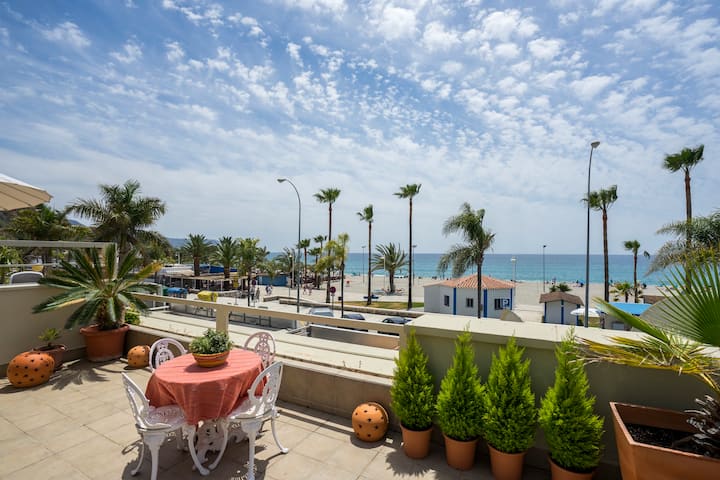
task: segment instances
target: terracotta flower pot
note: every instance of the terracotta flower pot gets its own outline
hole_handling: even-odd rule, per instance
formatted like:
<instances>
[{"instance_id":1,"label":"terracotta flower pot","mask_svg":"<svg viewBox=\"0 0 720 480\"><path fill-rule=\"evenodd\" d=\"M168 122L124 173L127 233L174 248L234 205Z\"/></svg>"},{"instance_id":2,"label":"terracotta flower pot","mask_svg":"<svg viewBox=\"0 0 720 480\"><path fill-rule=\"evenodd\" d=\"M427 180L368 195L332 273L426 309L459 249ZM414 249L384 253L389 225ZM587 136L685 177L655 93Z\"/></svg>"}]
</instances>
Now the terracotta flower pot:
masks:
<instances>
[{"instance_id":1,"label":"terracotta flower pot","mask_svg":"<svg viewBox=\"0 0 720 480\"><path fill-rule=\"evenodd\" d=\"M461 441L455 440L443 434L445 440L446 460L449 466L459 470L469 470L473 467L478 440L477 438L469 441Z\"/></svg>"},{"instance_id":2,"label":"terracotta flower pot","mask_svg":"<svg viewBox=\"0 0 720 480\"><path fill-rule=\"evenodd\" d=\"M697 480L715 478L720 478L720 460L705 456L637 442L632 437L624 424L629 423L694 433L693 427L687 423L688 414L676 411L621 403L610 402L621 472L623 480L638 480L648 478L655 480L666 480L682 478L684 480Z\"/></svg>"},{"instance_id":3,"label":"terracotta flower pot","mask_svg":"<svg viewBox=\"0 0 720 480\"><path fill-rule=\"evenodd\" d=\"M33 351L45 353L49 355L54 359L55 365L54 370L56 371L60 369L63 363L63 359L64 353L68 348L64 345L60 344L56 344L49 348L47 345L37 347L33 348Z\"/></svg>"},{"instance_id":4,"label":"terracotta flower pot","mask_svg":"<svg viewBox=\"0 0 720 480\"><path fill-rule=\"evenodd\" d=\"M208 368L215 367L223 364L226 362L229 355L229 351L222 352L213 354L206 354L192 353L198 366Z\"/></svg>"},{"instance_id":5,"label":"terracotta flower pot","mask_svg":"<svg viewBox=\"0 0 720 480\"><path fill-rule=\"evenodd\" d=\"M129 329L129 325L125 324L118 328L109 330L100 330L97 325L93 325L79 329L84 338L86 347L86 355L88 359L93 362L102 362L117 359L122 356L124 349L124 343L126 334Z\"/></svg>"},{"instance_id":6,"label":"terracotta flower pot","mask_svg":"<svg viewBox=\"0 0 720 480\"><path fill-rule=\"evenodd\" d=\"M403 449L408 458L419 459L426 458L429 453L432 430L432 426L425 430L412 430L407 428L401 424L403 443Z\"/></svg>"},{"instance_id":7,"label":"terracotta flower pot","mask_svg":"<svg viewBox=\"0 0 720 480\"><path fill-rule=\"evenodd\" d=\"M591 480L594 475L596 470L589 472L582 472L584 473L570 471L556 464L552 459L553 458L548 457L550 465L551 475L552 480ZM646 478L652 478L651 476Z\"/></svg>"},{"instance_id":8,"label":"terracotta flower pot","mask_svg":"<svg viewBox=\"0 0 720 480\"><path fill-rule=\"evenodd\" d=\"M491 470L495 480L521 480L522 476L524 459L526 452L514 453L508 453L500 451L488 444L491 464Z\"/></svg>"}]
</instances>

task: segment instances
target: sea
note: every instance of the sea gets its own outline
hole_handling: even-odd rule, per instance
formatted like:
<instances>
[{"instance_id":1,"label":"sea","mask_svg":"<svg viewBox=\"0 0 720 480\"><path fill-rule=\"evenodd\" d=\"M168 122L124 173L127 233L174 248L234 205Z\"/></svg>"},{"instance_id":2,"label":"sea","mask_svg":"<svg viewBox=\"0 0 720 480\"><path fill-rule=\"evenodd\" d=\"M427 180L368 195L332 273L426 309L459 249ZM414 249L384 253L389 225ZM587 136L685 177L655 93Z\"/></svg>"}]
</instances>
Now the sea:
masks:
<instances>
[{"instance_id":1,"label":"sea","mask_svg":"<svg viewBox=\"0 0 720 480\"><path fill-rule=\"evenodd\" d=\"M578 282L585 282L586 269L585 265L586 255L532 254L486 254L481 273L503 280L530 281L543 281L552 282L574 284ZM414 276L425 278L448 278L452 276L451 269L444 272L438 271L438 263L442 254L425 253L414 254L413 271ZM612 283L625 281L632 284L633 278L633 255L616 254L609 256L609 276ZM647 273L650 260L639 255L637 268L638 282L650 285L661 285L666 283L667 272ZM346 262L346 275L367 275L367 254L359 253L350 253ZM603 255L590 255L590 270L589 275L590 283L602 283L604 279ZM373 275L382 276L387 273L379 269ZM466 275L475 273L475 268L465 271ZM407 274L407 268L395 274Z\"/></svg>"}]
</instances>

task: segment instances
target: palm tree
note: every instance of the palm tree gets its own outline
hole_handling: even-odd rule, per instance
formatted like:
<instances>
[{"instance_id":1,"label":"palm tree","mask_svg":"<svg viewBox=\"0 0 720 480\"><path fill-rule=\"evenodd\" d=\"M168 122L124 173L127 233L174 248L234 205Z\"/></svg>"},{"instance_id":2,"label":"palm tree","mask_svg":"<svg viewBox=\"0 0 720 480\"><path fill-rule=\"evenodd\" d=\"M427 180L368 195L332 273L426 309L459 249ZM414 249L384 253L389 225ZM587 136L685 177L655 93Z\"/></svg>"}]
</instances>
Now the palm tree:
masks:
<instances>
[{"instance_id":1,"label":"palm tree","mask_svg":"<svg viewBox=\"0 0 720 480\"><path fill-rule=\"evenodd\" d=\"M318 202L328 204L329 221L328 234L327 238L332 240L332 206L339 196L341 192L339 189L332 188L322 189L317 193L313 195ZM327 286L326 289L326 303L330 303L330 296L331 276L328 270Z\"/></svg>"},{"instance_id":2,"label":"palm tree","mask_svg":"<svg viewBox=\"0 0 720 480\"><path fill-rule=\"evenodd\" d=\"M667 155L663 162L663 168L671 172L676 172L682 170L684 174L686 205L686 221L688 229L686 236L686 248L690 248L691 237L689 229L692 218L691 188L690 170L703 160L704 145L701 145L694 149L685 148L679 153Z\"/></svg>"},{"instance_id":3,"label":"palm tree","mask_svg":"<svg viewBox=\"0 0 720 480\"><path fill-rule=\"evenodd\" d=\"M604 262L604 300L609 302L609 259L607 233L607 210L617 199L617 185L613 185L607 189L602 189L590 192L589 198L584 199L588 203L591 209L602 212L603 240Z\"/></svg>"},{"instance_id":4,"label":"palm tree","mask_svg":"<svg viewBox=\"0 0 720 480\"><path fill-rule=\"evenodd\" d=\"M304 255L303 274L302 282L304 285L307 275L307 261L308 249L310 245L311 239L302 239L299 243L298 248L303 250Z\"/></svg>"},{"instance_id":5,"label":"palm tree","mask_svg":"<svg viewBox=\"0 0 720 480\"><path fill-rule=\"evenodd\" d=\"M347 258L348 252L349 235L346 233L340 233L336 240L329 240L325 246L325 254L320 260L319 267L325 270L332 271L340 270L340 274L341 281L340 283L341 317L344 313L344 279L345 263Z\"/></svg>"},{"instance_id":6,"label":"palm tree","mask_svg":"<svg viewBox=\"0 0 720 480\"><path fill-rule=\"evenodd\" d=\"M389 278L389 293L395 293L394 275L396 271L406 266L408 261L406 253L400 249L400 246L392 243L385 245L381 244L376 246L377 253L372 255L372 271L382 269L388 272Z\"/></svg>"},{"instance_id":7,"label":"palm tree","mask_svg":"<svg viewBox=\"0 0 720 480\"><path fill-rule=\"evenodd\" d=\"M629 282L616 282L613 286L611 292L613 296L614 301L618 301L620 297L624 297L624 301L628 303L629 296L634 290L636 296L638 293L637 288L632 286Z\"/></svg>"},{"instance_id":8,"label":"palm tree","mask_svg":"<svg viewBox=\"0 0 720 480\"><path fill-rule=\"evenodd\" d=\"M720 209L705 217L696 217L691 220L689 229L686 222L674 222L663 227L656 233L663 234L674 234L677 238L666 243L655 253L648 272L656 272L672 265L683 264L686 270L690 270L696 265L701 265L711 259L720 260ZM685 235L689 231L691 236L691 247L687 249L687 242Z\"/></svg>"},{"instance_id":9,"label":"palm tree","mask_svg":"<svg viewBox=\"0 0 720 480\"><path fill-rule=\"evenodd\" d=\"M368 252L372 252L372 225L374 218L373 206L374 205L370 204L364 208L362 212L356 212L361 221L364 221L368 223ZM371 255L368 255L368 272L367 295L367 300L366 305L370 305L372 300L371 299L371 277L372 279L371 270Z\"/></svg>"},{"instance_id":10,"label":"palm tree","mask_svg":"<svg viewBox=\"0 0 720 480\"><path fill-rule=\"evenodd\" d=\"M322 255L323 248L323 244L326 239L325 235L318 235L313 237L313 241L319 244L319 247L316 247L310 251L315 252L310 254L315 256L315 265L317 265L320 255ZM320 282L319 272L317 268L314 268L314 288L319 288Z\"/></svg>"},{"instance_id":11,"label":"palm tree","mask_svg":"<svg viewBox=\"0 0 720 480\"><path fill-rule=\"evenodd\" d=\"M260 239L256 238L244 238L238 240L238 254L237 258L238 264L238 274L244 272L247 278L248 306L250 306L250 296L252 285L252 276L253 270L256 265L264 263L268 253L266 249L258 246Z\"/></svg>"},{"instance_id":12,"label":"palm tree","mask_svg":"<svg viewBox=\"0 0 720 480\"><path fill-rule=\"evenodd\" d=\"M229 279L232 265L236 263L239 250L239 244L237 240L229 236L225 236L220 238L211 258L213 262L220 263L223 267L224 278Z\"/></svg>"},{"instance_id":13,"label":"palm tree","mask_svg":"<svg viewBox=\"0 0 720 480\"><path fill-rule=\"evenodd\" d=\"M443 227L443 234L460 233L466 243L453 245L448 252L441 257L438 266L438 271L444 271L452 264L453 277L459 277L473 265L477 270L477 317L482 318L482 268L485 252L492 246L495 236L490 230L483 227L483 222L485 213L484 209L473 211L469 203L465 202L461 206L461 211L458 215L448 218Z\"/></svg>"},{"instance_id":14,"label":"palm tree","mask_svg":"<svg viewBox=\"0 0 720 480\"><path fill-rule=\"evenodd\" d=\"M405 199L405 198L409 199L409 250L410 254L408 276L408 304L407 308L408 310L412 309L412 291L413 269L413 252L412 225L413 203L413 197L420 193L421 184L408 184L400 188L400 191L395 193L398 198Z\"/></svg>"},{"instance_id":15,"label":"palm tree","mask_svg":"<svg viewBox=\"0 0 720 480\"><path fill-rule=\"evenodd\" d=\"M624 248L627 250L632 251L633 255L633 268L634 266L633 275L634 297L634 303L638 303L638 291L637 270L637 266L638 252L640 248L640 243L636 240L629 240L624 242Z\"/></svg>"},{"instance_id":16,"label":"palm tree","mask_svg":"<svg viewBox=\"0 0 720 480\"><path fill-rule=\"evenodd\" d=\"M183 253L189 256L193 259L193 272L196 277L200 275L200 263L209 259L209 257L213 251L213 245L208 241L204 235L200 234L189 234L188 239L182 248Z\"/></svg>"},{"instance_id":17,"label":"palm tree","mask_svg":"<svg viewBox=\"0 0 720 480\"><path fill-rule=\"evenodd\" d=\"M94 224L96 240L118 243L118 250L122 259L133 246L142 252L151 239L158 240L161 235L157 232L145 230L150 227L164 214L166 209L165 204L159 198L139 196L140 190L140 182L133 180L127 180L124 185L100 185L102 200L89 199L85 200L80 199L68 207L69 213L76 213L82 217L90 219Z\"/></svg>"},{"instance_id":18,"label":"palm tree","mask_svg":"<svg viewBox=\"0 0 720 480\"><path fill-rule=\"evenodd\" d=\"M567 283L563 282L559 282L561 283L554 284L550 286L549 291L550 292L568 292L572 289L570 287Z\"/></svg>"}]
</instances>

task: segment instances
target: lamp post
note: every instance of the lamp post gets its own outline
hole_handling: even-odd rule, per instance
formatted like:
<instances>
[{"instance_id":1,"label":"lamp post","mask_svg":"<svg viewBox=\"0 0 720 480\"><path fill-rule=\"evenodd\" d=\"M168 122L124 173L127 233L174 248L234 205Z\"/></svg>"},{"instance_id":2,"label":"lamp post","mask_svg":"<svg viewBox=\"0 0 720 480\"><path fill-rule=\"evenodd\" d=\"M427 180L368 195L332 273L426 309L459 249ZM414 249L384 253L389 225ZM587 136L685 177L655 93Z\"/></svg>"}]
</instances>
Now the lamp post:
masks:
<instances>
[{"instance_id":1,"label":"lamp post","mask_svg":"<svg viewBox=\"0 0 720 480\"><path fill-rule=\"evenodd\" d=\"M516 282L516 264L517 260L515 256L512 256L510 261L511 261L513 270L512 277L512 281L514 285Z\"/></svg>"},{"instance_id":2,"label":"lamp post","mask_svg":"<svg viewBox=\"0 0 720 480\"><path fill-rule=\"evenodd\" d=\"M300 246L301 238L301 201L299 193L296 187L292 181L286 178L277 178L278 183L282 183L287 182L291 185L295 192L297 197L298 203L298 237L295 255L296 257L298 255ZM299 313L300 311L300 292L299 269L298 267L300 262L296 261L294 263L294 269L298 269L298 270L295 274L296 287L297 291L296 302L296 312Z\"/></svg>"},{"instance_id":3,"label":"lamp post","mask_svg":"<svg viewBox=\"0 0 720 480\"><path fill-rule=\"evenodd\" d=\"M587 329L589 325L589 321L588 317L589 313L589 261L590 215L590 187L591 169L593 150L599 146L600 142L598 141L593 141L590 146L591 146L589 158L588 171L587 194L586 200L587 206L587 219L586 242L586 261L585 294L585 306L584 325Z\"/></svg>"},{"instance_id":4,"label":"lamp post","mask_svg":"<svg viewBox=\"0 0 720 480\"><path fill-rule=\"evenodd\" d=\"M362 281L364 285L365 275L365 250L366 246L364 245L360 248L362 248ZM368 272L368 276L369 274L371 272Z\"/></svg>"},{"instance_id":5,"label":"lamp post","mask_svg":"<svg viewBox=\"0 0 720 480\"><path fill-rule=\"evenodd\" d=\"M543 248L542 253L542 278L543 288L543 292L545 292L545 248L548 246L544 244L542 247Z\"/></svg>"},{"instance_id":6,"label":"lamp post","mask_svg":"<svg viewBox=\"0 0 720 480\"><path fill-rule=\"evenodd\" d=\"M416 275L415 270L411 270L412 274L412 278L408 280L414 285L415 283L415 277ZM414 260L414 255L415 248L418 246L415 244L412 245L411 256L411 263L413 258Z\"/></svg>"}]
</instances>

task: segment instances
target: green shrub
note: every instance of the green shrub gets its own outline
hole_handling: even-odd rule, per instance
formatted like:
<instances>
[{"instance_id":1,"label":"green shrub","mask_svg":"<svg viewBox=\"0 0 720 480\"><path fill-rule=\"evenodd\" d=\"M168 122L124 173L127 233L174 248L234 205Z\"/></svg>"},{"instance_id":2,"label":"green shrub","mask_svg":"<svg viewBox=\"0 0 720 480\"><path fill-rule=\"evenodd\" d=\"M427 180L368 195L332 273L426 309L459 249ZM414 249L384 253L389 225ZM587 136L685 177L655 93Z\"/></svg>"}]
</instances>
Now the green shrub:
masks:
<instances>
[{"instance_id":1,"label":"green shrub","mask_svg":"<svg viewBox=\"0 0 720 480\"><path fill-rule=\"evenodd\" d=\"M484 439L497 450L507 453L522 453L534 444L537 420L537 410L529 372L530 360L522 360L524 348L518 347L514 337L510 337L505 348L501 347L497 356L493 355L492 361L485 389L483 423Z\"/></svg>"},{"instance_id":2,"label":"green shrub","mask_svg":"<svg viewBox=\"0 0 720 480\"><path fill-rule=\"evenodd\" d=\"M583 363L577 356L575 344L572 335L562 341L556 348L557 363L554 386L550 387L542 400L539 412L539 422L543 430L550 449L550 455L554 462L565 469L578 472L587 472L598 466L601 455L601 439L603 432L603 419L593 413L595 398L588 395L589 386Z\"/></svg>"},{"instance_id":3,"label":"green shrub","mask_svg":"<svg viewBox=\"0 0 720 480\"><path fill-rule=\"evenodd\" d=\"M455 352L452 365L447 371L442 381L436 404L438 422L444 434L453 439L461 441L468 441L476 438L482 433L482 422L484 390L479 377L477 368L474 362L474 354L470 332L466 331L459 335L455 343Z\"/></svg>"},{"instance_id":4,"label":"green shrub","mask_svg":"<svg viewBox=\"0 0 720 480\"><path fill-rule=\"evenodd\" d=\"M433 417L435 409L435 400L433 379L428 366L428 359L416 338L414 329L411 329L406 346L401 350L397 359L391 389L391 407L404 427L413 430L426 430L432 426Z\"/></svg>"},{"instance_id":5,"label":"green shrub","mask_svg":"<svg viewBox=\"0 0 720 480\"><path fill-rule=\"evenodd\" d=\"M136 309L132 308L128 308L125 312L125 322L132 325L140 325L141 321L140 320L140 314Z\"/></svg>"},{"instance_id":6,"label":"green shrub","mask_svg":"<svg viewBox=\"0 0 720 480\"><path fill-rule=\"evenodd\" d=\"M194 338L189 345L190 352L201 354L210 354L221 353L230 350L233 346L233 344L226 332L218 331L211 329L207 329L203 335L203 336Z\"/></svg>"}]
</instances>

